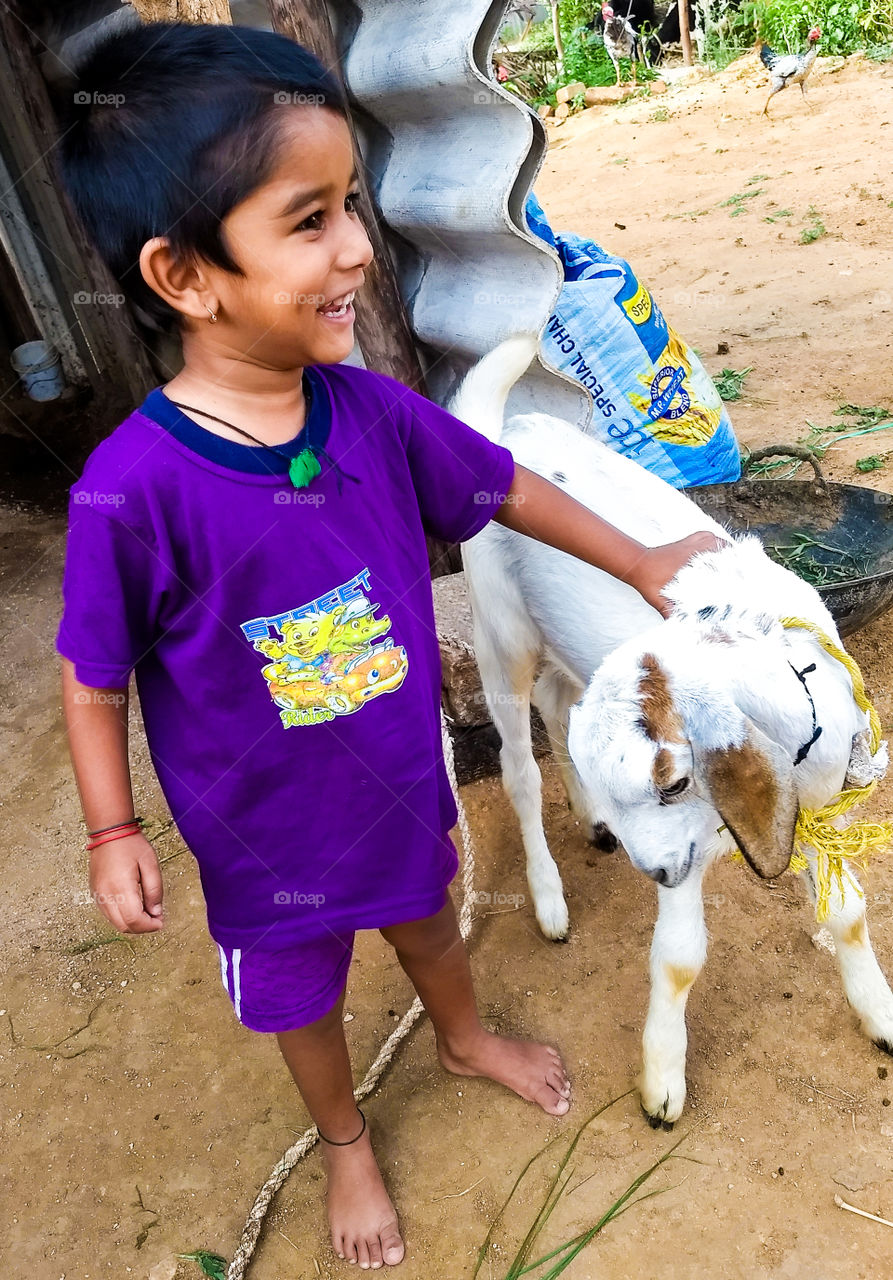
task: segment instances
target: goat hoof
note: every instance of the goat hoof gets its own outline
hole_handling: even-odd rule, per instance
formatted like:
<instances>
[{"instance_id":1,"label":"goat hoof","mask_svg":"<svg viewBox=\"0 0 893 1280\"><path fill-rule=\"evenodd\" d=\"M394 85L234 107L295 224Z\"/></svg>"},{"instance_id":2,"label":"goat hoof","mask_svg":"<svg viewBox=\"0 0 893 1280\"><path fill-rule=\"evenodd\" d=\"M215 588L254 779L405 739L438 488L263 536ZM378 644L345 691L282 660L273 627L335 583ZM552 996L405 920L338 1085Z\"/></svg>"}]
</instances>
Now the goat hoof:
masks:
<instances>
[{"instance_id":1,"label":"goat hoof","mask_svg":"<svg viewBox=\"0 0 893 1280\"><path fill-rule=\"evenodd\" d=\"M616 852L619 847L619 842L607 826L603 823L594 823L589 843L602 852L609 854Z\"/></svg>"},{"instance_id":2,"label":"goat hoof","mask_svg":"<svg viewBox=\"0 0 893 1280\"><path fill-rule=\"evenodd\" d=\"M555 942L567 942L569 931L569 915L563 896L560 891L556 894L550 895L551 900L546 902L543 894L536 906L536 917L541 930L545 937Z\"/></svg>"}]
</instances>

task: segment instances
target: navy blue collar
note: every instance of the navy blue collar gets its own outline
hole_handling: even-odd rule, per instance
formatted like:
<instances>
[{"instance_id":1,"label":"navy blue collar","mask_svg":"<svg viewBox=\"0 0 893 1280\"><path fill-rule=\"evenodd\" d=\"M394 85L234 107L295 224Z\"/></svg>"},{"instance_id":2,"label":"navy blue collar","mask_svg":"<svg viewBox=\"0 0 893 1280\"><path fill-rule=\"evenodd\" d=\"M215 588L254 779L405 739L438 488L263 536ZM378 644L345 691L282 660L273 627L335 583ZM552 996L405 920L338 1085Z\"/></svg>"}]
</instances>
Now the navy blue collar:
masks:
<instances>
[{"instance_id":1,"label":"navy blue collar","mask_svg":"<svg viewBox=\"0 0 893 1280\"><path fill-rule=\"evenodd\" d=\"M306 403L305 427L291 440L276 446L277 453L266 447L239 443L219 436L200 425L177 408L159 387L150 392L140 407L140 412L166 430L179 442L202 457L229 469L254 474L287 475L287 459L296 456L307 446L323 452L330 436L332 421L332 408L327 384L313 367L304 369L303 386Z\"/></svg>"}]
</instances>

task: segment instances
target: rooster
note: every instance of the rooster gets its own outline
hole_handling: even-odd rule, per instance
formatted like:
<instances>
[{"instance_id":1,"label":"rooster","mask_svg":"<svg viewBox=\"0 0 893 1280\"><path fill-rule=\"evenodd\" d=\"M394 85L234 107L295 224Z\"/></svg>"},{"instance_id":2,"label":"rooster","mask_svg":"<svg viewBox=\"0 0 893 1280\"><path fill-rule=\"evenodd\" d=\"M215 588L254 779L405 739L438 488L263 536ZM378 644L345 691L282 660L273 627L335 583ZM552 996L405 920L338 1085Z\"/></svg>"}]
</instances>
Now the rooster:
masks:
<instances>
[{"instance_id":1,"label":"rooster","mask_svg":"<svg viewBox=\"0 0 893 1280\"><path fill-rule=\"evenodd\" d=\"M768 114L768 106L772 96L792 84L799 84L804 98L806 98L805 82L810 73L817 54L817 43L821 35L821 29L815 26L808 32L806 51L802 53L781 55L777 53L767 44L762 44L760 50L760 58L769 72L770 92L763 110L762 114Z\"/></svg>"},{"instance_id":2,"label":"rooster","mask_svg":"<svg viewBox=\"0 0 893 1280\"><path fill-rule=\"evenodd\" d=\"M604 22L604 42L605 48L615 68L617 78L615 83L620 86L620 77L619 58L626 58L630 60L632 68L632 83L636 86L636 62L642 58L641 43L637 32L627 17L618 17L609 3L604 3L601 11Z\"/></svg>"}]
</instances>

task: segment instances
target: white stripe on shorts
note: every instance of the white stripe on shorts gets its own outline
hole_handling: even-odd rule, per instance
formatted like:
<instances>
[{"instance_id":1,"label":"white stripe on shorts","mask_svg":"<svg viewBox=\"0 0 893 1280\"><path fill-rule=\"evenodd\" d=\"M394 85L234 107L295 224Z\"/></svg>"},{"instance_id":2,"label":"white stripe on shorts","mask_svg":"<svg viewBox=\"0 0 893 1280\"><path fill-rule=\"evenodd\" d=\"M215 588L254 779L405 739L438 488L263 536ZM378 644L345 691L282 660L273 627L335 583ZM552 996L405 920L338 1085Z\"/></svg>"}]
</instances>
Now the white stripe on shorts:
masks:
<instances>
[{"instance_id":1,"label":"white stripe on shorts","mask_svg":"<svg viewBox=\"0 0 893 1280\"><path fill-rule=\"evenodd\" d=\"M223 984L229 994L228 981L228 964L225 951L221 945L217 943L220 960L221 973Z\"/></svg>"},{"instance_id":2,"label":"white stripe on shorts","mask_svg":"<svg viewBox=\"0 0 893 1280\"><path fill-rule=\"evenodd\" d=\"M232 954L233 978L234 989L233 995L236 1017L240 1018L241 995L240 974L241 949L233 949Z\"/></svg>"}]
</instances>

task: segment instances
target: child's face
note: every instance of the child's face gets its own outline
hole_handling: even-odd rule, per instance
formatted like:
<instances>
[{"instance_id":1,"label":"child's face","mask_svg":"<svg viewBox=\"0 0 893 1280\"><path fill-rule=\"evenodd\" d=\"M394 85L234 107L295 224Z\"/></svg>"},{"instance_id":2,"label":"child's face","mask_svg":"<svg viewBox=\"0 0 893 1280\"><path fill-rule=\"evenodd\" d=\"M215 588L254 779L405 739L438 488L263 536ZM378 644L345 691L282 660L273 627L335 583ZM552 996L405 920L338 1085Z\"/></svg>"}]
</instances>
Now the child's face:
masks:
<instances>
[{"instance_id":1,"label":"child's face","mask_svg":"<svg viewBox=\"0 0 893 1280\"><path fill-rule=\"evenodd\" d=\"M282 106L279 161L268 180L227 215L223 225L227 244L244 274L239 276L204 263L201 268L219 298L218 324L202 327L202 333L218 347L223 343L253 365L281 369L338 362L348 356L353 346L354 313L352 306L331 307L362 286L365 269L374 253L355 209L357 187L351 137L345 120L329 108Z\"/></svg>"}]
</instances>

